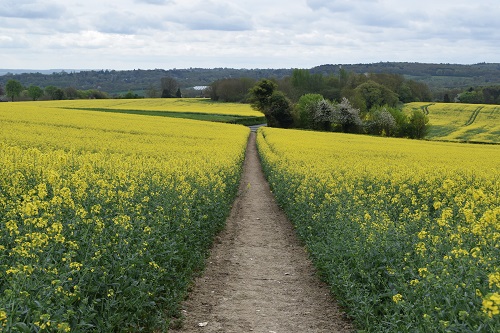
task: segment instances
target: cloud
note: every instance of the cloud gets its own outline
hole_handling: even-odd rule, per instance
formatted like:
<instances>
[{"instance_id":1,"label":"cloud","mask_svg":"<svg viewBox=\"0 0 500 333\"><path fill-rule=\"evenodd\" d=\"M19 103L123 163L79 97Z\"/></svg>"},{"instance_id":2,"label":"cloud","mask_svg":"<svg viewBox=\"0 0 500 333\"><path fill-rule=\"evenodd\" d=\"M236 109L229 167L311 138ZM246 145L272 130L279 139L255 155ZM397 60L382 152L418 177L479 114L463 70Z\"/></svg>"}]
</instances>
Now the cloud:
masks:
<instances>
[{"instance_id":1,"label":"cloud","mask_svg":"<svg viewBox=\"0 0 500 333\"><path fill-rule=\"evenodd\" d=\"M194 13L189 21L184 22L187 28L194 30L209 30L232 31L240 31L247 30L251 29L251 23L237 16L222 17L216 14L210 13Z\"/></svg>"},{"instance_id":2,"label":"cloud","mask_svg":"<svg viewBox=\"0 0 500 333\"><path fill-rule=\"evenodd\" d=\"M184 25L186 28L194 30L208 30L231 31L239 31L250 30L252 26L251 20L252 14L230 2L216 1L210 0L208 1L198 1L186 3L181 3L168 13L165 17L173 22Z\"/></svg>"},{"instance_id":3,"label":"cloud","mask_svg":"<svg viewBox=\"0 0 500 333\"><path fill-rule=\"evenodd\" d=\"M23 38L14 38L10 36L0 35L0 48L6 49L11 48L15 49L27 47L30 44Z\"/></svg>"},{"instance_id":4,"label":"cloud","mask_svg":"<svg viewBox=\"0 0 500 333\"><path fill-rule=\"evenodd\" d=\"M390 61L416 61L463 62L498 61L500 33L500 10L496 0L423 0L402 2L398 0L263 0L241 1L219 0L130 0L125 2L116 0L0 0L0 62L25 67L32 67L46 63L48 67L60 66L64 60L67 68L82 68L83 63L91 68L158 67L236 66L245 67L310 67L325 63L340 63Z\"/></svg>"},{"instance_id":5,"label":"cloud","mask_svg":"<svg viewBox=\"0 0 500 333\"><path fill-rule=\"evenodd\" d=\"M168 4L174 2L171 0L135 0L136 3L143 3L155 5L163 5Z\"/></svg>"},{"instance_id":6,"label":"cloud","mask_svg":"<svg viewBox=\"0 0 500 333\"><path fill-rule=\"evenodd\" d=\"M149 29L158 30L162 29L163 26L162 19L153 15L145 16L141 15L137 15L131 12L126 11L124 12L116 12L110 11L98 16L94 23L94 27L99 31L104 33L121 34L130 35L139 34L144 31Z\"/></svg>"},{"instance_id":7,"label":"cloud","mask_svg":"<svg viewBox=\"0 0 500 333\"><path fill-rule=\"evenodd\" d=\"M378 3L378 0L357 0L353 1L345 0L307 0L306 2L309 7L314 10L318 10L325 9L332 12L350 12L356 10L365 6L371 6L369 5Z\"/></svg>"},{"instance_id":8,"label":"cloud","mask_svg":"<svg viewBox=\"0 0 500 333\"><path fill-rule=\"evenodd\" d=\"M137 48L145 46L143 41L133 36L129 36L125 35L104 33L97 31L84 31L77 34L72 33L52 36L48 36L42 41L52 49L100 49L108 49L114 52L118 49Z\"/></svg>"},{"instance_id":9,"label":"cloud","mask_svg":"<svg viewBox=\"0 0 500 333\"><path fill-rule=\"evenodd\" d=\"M0 17L20 18L27 19L60 19L65 11L64 7L56 3L41 1L21 0L17 1L13 0L5 0L0 5Z\"/></svg>"}]
</instances>

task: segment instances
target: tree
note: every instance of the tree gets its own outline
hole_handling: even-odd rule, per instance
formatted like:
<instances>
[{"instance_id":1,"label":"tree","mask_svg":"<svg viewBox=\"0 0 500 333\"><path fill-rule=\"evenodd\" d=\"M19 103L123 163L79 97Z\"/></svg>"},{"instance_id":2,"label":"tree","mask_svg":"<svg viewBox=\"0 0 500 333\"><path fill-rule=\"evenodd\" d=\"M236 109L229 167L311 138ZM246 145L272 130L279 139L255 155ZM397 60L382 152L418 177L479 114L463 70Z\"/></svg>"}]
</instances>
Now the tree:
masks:
<instances>
[{"instance_id":1,"label":"tree","mask_svg":"<svg viewBox=\"0 0 500 333\"><path fill-rule=\"evenodd\" d=\"M270 103L269 100L271 96L277 88L277 84L267 79L263 79L257 83L254 87L250 89L251 100L253 108L262 112L265 114L268 107Z\"/></svg>"},{"instance_id":2,"label":"tree","mask_svg":"<svg viewBox=\"0 0 500 333\"><path fill-rule=\"evenodd\" d=\"M412 80L409 80L405 81L405 86L409 87L411 94L409 101L411 102L416 101L431 101L432 99L432 95L429 88L425 83ZM406 101L401 100L404 102Z\"/></svg>"},{"instance_id":3,"label":"tree","mask_svg":"<svg viewBox=\"0 0 500 333\"><path fill-rule=\"evenodd\" d=\"M354 133L359 131L359 127L363 124L362 123L359 113L359 109L354 108L351 104L348 99L344 97L341 102L335 106L334 111L332 117L332 122L337 125L341 127L342 132L350 133Z\"/></svg>"},{"instance_id":4,"label":"tree","mask_svg":"<svg viewBox=\"0 0 500 333\"><path fill-rule=\"evenodd\" d=\"M147 89L146 88L145 94L147 98L157 98L159 94L157 89L154 84L150 84Z\"/></svg>"},{"instance_id":5,"label":"tree","mask_svg":"<svg viewBox=\"0 0 500 333\"><path fill-rule=\"evenodd\" d=\"M397 129L397 123L395 119L391 113L385 106L381 108L377 109L370 112L370 119L368 123L368 133L375 134L385 136L390 136L394 135Z\"/></svg>"},{"instance_id":6,"label":"tree","mask_svg":"<svg viewBox=\"0 0 500 333\"><path fill-rule=\"evenodd\" d=\"M295 127L300 128L305 128L309 129L313 128L313 116L315 111L315 107L318 102L324 99L322 95L318 94L306 94L302 96L294 107L292 112L292 116L294 120Z\"/></svg>"},{"instance_id":7,"label":"tree","mask_svg":"<svg viewBox=\"0 0 500 333\"><path fill-rule=\"evenodd\" d=\"M5 94L3 88L1 84L0 86L0 96L4 95Z\"/></svg>"},{"instance_id":8,"label":"tree","mask_svg":"<svg viewBox=\"0 0 500 333\"><path fill-rule=\"evenodd\" d=\"M378 107L383 105L387 105L392 107L397 105L398 101L398 96L392 91L388 88L374 81L370 80L360 85L354 89L357 100L362 101L362 105L357 105L364 114L374 107Z\"/></svg>"},{"instance_id":9,"label":"tree","mask_svg":"<svg viewBox=\"0 0 500 333\"><path fill-rule=\"evenodd\" d=\"M22 85L19 81L12 79L8 81L5 88L6 90L6 95L14 101L14 98L19 96L23 90L23 86Z\"/></svg>"},{"instance_id":10,"label":"tree","mask_svg":"<svg viewBox=\"0 0 500 333\"><path fill-rule=\"evenodd\" d=\"M56 88L55 92L54 90L54 94L52 98L52 99L59 100L57 101L64 99L65 95L64 94L64 90L63 90L60 88Z\"/></svg>"},{"instance_id":11,"label":"tree","mask_svg":"<svg viewBox=\"0 0 500 333\"><path fill-rule=\"evenodd\" d=\"M180 88L178 88L176 93L176 97L178 98L182 98L182 94Z\"/></svg>"},{"instance_id":12,"label":"tree","mask_svg":"<svg viewBox=\"0 0 500 333\"><path fill-rule=\"evenodd\" d=\"M141 97L136 93L135 93L130 90L126 93L126 94L122 96L122 98L127 99L137 99Z\"/></svg>"},{"instance_id":13,"label":"tree","mask_svg":"<svg viewBox=\"0 0 500 333\"><path fill-rule=\"evenodd\" d=\"M428 125L429 119L422 110L418 109L419 110L413 110L409 120L408 129L408 133L410 138L414 138L418 139L423 138L426 134L428 129Z\"/></svg>"},{"instance_id":14,"label":"tree","mask_svg":"<svg viewBox=\"0 0 500 333\"><path fill-rule=\"evenodd\" d=\"M450 97L448 93L445 93L443 98L443 102L446 103L450 103L451 101Z\"/></svg>"},{"instance_id":15,"label":"tree","mask_svg":"<svg viewBox=\"0 0 500 333\"><path fill-rule=\"evenodd\" d=\"M331 103L324 99L323 99L314 104L313 124L315 129L330 131L331 129L331 125L334 120L335 108Z\"/></svg>"},{"instance_id":16,"label":"tree","mask_svg":"<svg viewBox=\"0 0 500 333\"><path fill-rule=\"evenodd\" d=\"M308 93L320 93L325 87L325 80L322 74L311 74L309 70L305 69L294 69L292 73L291 80L292 85L295 89L295 94L293 94L298 96L290 96L293 98L295 97L295 101L300 98L298 97Z\"/></svg>"},{"instance_id":17,"label":"tree","mask_svg":"<svg viewBox=\"0 0 500 333\"><path fill-rule=\"evenodd\" d=\"M234 102L243 102L247 101L248 97L249 91L255 84L255 80L246 78L230 78L228 79L224 79L218 80L211 84L210 89L210 98L215 101Z\"/></svg>"},{"instance_id":18,"label":"tree","mask_svg":"<svg viewBox=\"0 0 500 333\"><path fill-rule=\"evenodd\" d=\"M459 95L458 98L460 102L461 103L478 104L482 104L483 100L482 92L474 91L475 90L471 91L467 91Z\"/></svg>"},{"instance_id":19,"label":"tree","mask_svg":"<svg viewBox=\"0 0 500 333\"><path fill-rule=\"evenodd\" d=\"M290 101L283 92L279 91L275 91L269 98L269 105L268 105L266 118L268 119L268 126L272 127L276 127L287 128L291 127L293 123L293 119L291 113L292 105Z\"/></svg>"},{"instance_id":20,"label":"tree","mask_svg":"<svg viewBox=\"0 0 500 333\"><path fill-rule=\"evenodd\" d=\"M58 88L52 85L48 85L50 86L45 87L45 94L51 98L51 99L55 100L56 98L56 91Z\"/></svg>"},{"instance_id":21,"label":"tree","mask_svg":"<svg viewBox=\"0 0 500 333\"><path fill-rule=\"evenodd\" d=\"M74 87L66 87L68 88L64 89L64 92L67 98L72 100L78 98L79 93L77 89Z\"/></svg>"},{"instance_id":22,"label":"tree","mask_svg":"<svg viewBox=\"0 0 500 333\"><path fill-rule=\"evenodd\" d=\"M171 77L165 77L161 79L161 88L162 92L161 97L164 98L171 98L175 97L175 93L179 87L178 81Z\"/></svg>"},{"instance_id":23,"label":"tree","mask_svg":"<svg viewBox=\"0 0 500 333\"><path fill-rule=\"evenodd\" d=\"M43 90L39 87L34 85L30 85L27 90L29 98L30 97L34 101L38 100L44 94Z\"/></svg>"},{"instance_id":24,"label":"tree","mask_svg":"<svg viewBox=\"0 0 500 333\"><path fill-rule=\"evenodd\" d=\"M263 79L257 83L254 87L250 89L250 96L252 103L252 107L257 110L263 112L266 118L268 126L273 127L282 127L287 128L293 125L293 119L291 114L292 104L282 91L276 91L277 84L267 79Z\"/></svg>"}]
</instances>

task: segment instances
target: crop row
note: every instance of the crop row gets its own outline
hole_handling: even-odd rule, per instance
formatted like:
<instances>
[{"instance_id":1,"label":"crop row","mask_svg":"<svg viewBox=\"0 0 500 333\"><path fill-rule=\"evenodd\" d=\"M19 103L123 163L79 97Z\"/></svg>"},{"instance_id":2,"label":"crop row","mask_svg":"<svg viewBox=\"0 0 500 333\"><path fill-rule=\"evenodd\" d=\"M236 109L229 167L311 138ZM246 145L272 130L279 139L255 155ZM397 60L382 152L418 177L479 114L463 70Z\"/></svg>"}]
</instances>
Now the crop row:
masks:
<instances>
[{"instance_id":1,"label":"crop row","mask_svg":"<svg viewBox=\"0 0 500 333\"><path fill-rule=\"evenodd\" d=\"M330 285L333 293L347 309L359 328L368 332L499 332L500 325L500 151L498 146L483 146L371 137L262 128L258 134L258 148L274 194L294 224L321 275Z\"/></svg>"}]
</instances>

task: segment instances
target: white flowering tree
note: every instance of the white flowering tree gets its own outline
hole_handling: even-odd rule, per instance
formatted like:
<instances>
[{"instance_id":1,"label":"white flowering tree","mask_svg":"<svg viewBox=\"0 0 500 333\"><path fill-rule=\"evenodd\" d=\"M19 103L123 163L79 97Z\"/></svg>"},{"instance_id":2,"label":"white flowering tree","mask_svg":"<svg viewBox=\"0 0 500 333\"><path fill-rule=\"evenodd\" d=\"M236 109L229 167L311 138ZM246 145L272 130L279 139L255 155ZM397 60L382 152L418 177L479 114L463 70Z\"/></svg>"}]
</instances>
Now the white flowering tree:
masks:
<instances>
[{"instance_id":1,"label":"white flowering tree","mask_svg":"<svg viewBox=\"0 0 500 333\"><path fill-rule=\"evenodd\" d=\"M335 106L334 111L332 115L332 122L337 125L341 127L342 132L353 133L358 132L362 124L362 121L360 117L360 110L353 107L347 98L344 97L340 103Z\"/></svg>"},{"instance_id":2,"label":"white flowering tree","mask_svg":"<svg viewBox=\"0 0 500 333\"><path fill-rule=\"evenodd\" d=\"M395 132L397 130L398 126L394 117L385 107L380 109L373 112L369 126L371 133L380 135L385 136L392 136Z\"/></svg>"},{"instance_id":3,"label":"white flowering tree","mask_svg":"<svg viewBox=\"0 0 500 333\"><path fill-rule=\"evenodd\" d=\"M322 99L317 102L314 107L313 119L314 127L315 129L324 130L328 131L331 130L331 125L334 119L335 108L328 100Z\"/></svg>"}]
</instances>

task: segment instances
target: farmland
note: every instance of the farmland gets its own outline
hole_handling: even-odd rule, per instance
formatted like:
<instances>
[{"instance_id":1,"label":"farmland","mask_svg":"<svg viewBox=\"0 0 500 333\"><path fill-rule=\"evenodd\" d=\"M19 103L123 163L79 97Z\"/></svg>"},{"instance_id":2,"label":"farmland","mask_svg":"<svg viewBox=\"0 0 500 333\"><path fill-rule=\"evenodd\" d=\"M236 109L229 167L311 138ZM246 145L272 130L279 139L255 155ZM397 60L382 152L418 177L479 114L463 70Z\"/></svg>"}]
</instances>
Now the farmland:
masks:
<instances>
[{"instance_id":1,"label":"farmland","mask_svg":"<svg viewBox=\"0 0 500 333\"><path fill-rule=\"evenodd\" d=\"M46 101L30 103L30 108L36 108L45 109L49 108L71 110L76 110L115 113L156 116L210 121L243 124L247 125L258 124L265 122L263 114L252 109L249 104L229 103L221 103L213 102L207 99L194 98L170 99L127 99L83 100Z\"/></svg>"},{"instance_id":2,"label":"farmland","mask_svg":"<svg viewBox=\"0 0 500 333\"><path fill-rule=\"evenodd\" d=\"M348 309L360 329L372 332L498 332L500 328L500 223L500 147L495 145L472 145L338 134L262 128L258 133L257 141L265 172L278 201L296 227L323 279L329 283L333 292Z\"/></svg>"},{"instance_id":3,"label":"farmland","mask_svg":"<svg viewBox=\"0 0 500 333\"><path fill-rule=\"evenodd\" d=\"M405 110L410 111L416 109L422 109L429 116L430 126L426 139L435 140L466 142L500 143L500 106L496 105L474 104L446 103L424 103L417 102L406 104Z\"/></svg>"},{"instance_id":4,"label":"farmland","mask_svg":"<svg viewBox=\"0 0 500 333\"><path fill-rule=\"evenodd\" d=\"M101 100L6 103L0 104L0 332L165 332L170 320L179 316L181 303L193 278L201 269L214 237L223 227L238 186L249 130L243 126L220 123L235 117L262 117L247 105L213 103L199 99L145 99L137 100ZM459 144L440 140L463 141L464 127L493 125L480 135L467 140L498 143L497 124L498 108L452 104L465 110L457 113L444 104L412 103L406 107L427 110L432 124L454 127L453 131L431 137L433 142L346 134L261 128L256 137L262 164L274 195L296 228L320 274L360 329L370 332L495 332L500 330L500 146ZM206 122L196 121L215 115L225 120ZM274 221L259 215L258 221ZM197 119L178 119L175 115ZM257 283L271 282L267 277Z\"/></svg>"},{"instance_id":5,"label":"farmland","mask_svg":"<svg viewBox=\"0 0 500 333\"><path fill-rule=\"evenodd\" d=\"M242 126L170 118L146 117L136 115L61 109L61 104L39 103L4 103L0 112L0 332L116 332L165 330L170 317L178 315L180 302L194 273L200 270L213 237L223 226L237 188L249 130ZM92 102L86 101L85 108Z\"/></svg>"}]
</instances>

